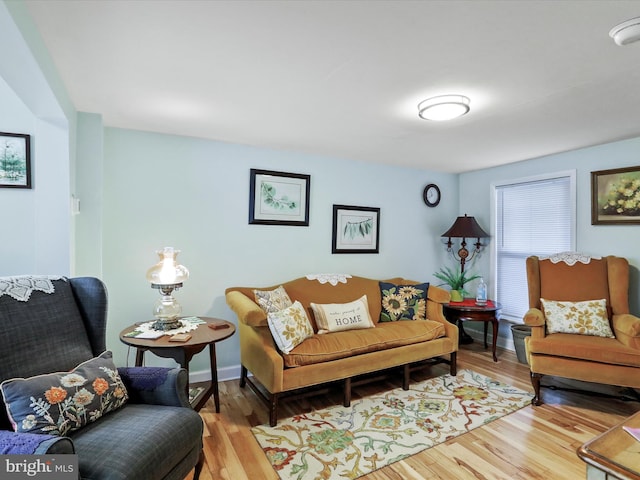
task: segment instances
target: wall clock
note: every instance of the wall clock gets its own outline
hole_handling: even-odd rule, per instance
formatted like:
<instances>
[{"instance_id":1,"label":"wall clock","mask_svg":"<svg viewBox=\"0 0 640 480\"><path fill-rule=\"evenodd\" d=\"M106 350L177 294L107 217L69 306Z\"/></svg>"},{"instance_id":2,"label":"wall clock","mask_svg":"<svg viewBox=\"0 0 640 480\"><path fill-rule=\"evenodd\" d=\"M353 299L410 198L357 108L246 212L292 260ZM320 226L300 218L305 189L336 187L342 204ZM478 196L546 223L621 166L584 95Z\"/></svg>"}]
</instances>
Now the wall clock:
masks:
<instances>
[{"instance_id":1,"label":"wall clock","mask_svg":"<svg viewBox=\"0 0 640 480\"><path fill-rule=\"evenodd\" d=\"M435 184L429 184L424 188L423 195L423 199L426 205L430 207L436 207L439 203L441 199L441 193L439 187Z\"/></svg>"}]
</instances>

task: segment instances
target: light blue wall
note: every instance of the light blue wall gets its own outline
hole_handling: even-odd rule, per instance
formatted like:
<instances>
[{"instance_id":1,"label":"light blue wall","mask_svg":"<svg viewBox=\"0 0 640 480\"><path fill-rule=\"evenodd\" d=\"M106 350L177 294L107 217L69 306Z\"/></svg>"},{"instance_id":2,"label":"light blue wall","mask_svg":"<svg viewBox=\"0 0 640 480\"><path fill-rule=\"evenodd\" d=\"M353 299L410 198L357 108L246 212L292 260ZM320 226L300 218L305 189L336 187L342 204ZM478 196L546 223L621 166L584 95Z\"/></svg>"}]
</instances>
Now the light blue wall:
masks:
<instances>
[{"instance_id":1,"label":"light blue wall","mask_svg":"<svg viewBox=\"0 0 640 480\"><path fill-rule=\"evenodd\" d=\"M628 258L631 266L630 307L633 313L640 314L640 289L637 269L640 265L640 228L636 225L591 225L591 171L640 165L640 138L626 140L557 154L494 168L465 173L459 176L460 211L475 216L484 229L495 235L491 222L491 187L492 183L524 178L541 174L571 170L576 170L577 217L576 234L576 250L593 255L616 255ZM489 278L490 266L490 256L487 252L477 263L475 269L484 273ZM505 332L501 329L501 335L511 335Z\"/></svg>"},{"instance_id":2,"label":"light blue wall","mask_svg":"<svg viewBox=\"0 0 640 480\"><path fill-rule=\"evenodd\" d=\"M151 309L159 294L145 281L145 271L158 260L154 251L167 245L183 250L178 259L190 269L191 277L176 295L187 315L212 316L238 322L224 301L224 289L233 286L269 286L311 273L348 273L376 278L399 276L429 281L445 256L438 236L449 226L457 211L457 176L389 166L366 164L349 160L249 147L199 139L107 128L104 135L103 276L110 292L109 345L121 358L126 349L117 341L117 334L130 323L152 319ZM311 174L310 227L248 225L249 168ZM332 204L381 207L380 254L331 254ZM239 365L238 340L237 336L218 345L218 360L221 367ZM421 198L423 186L431 182L439 184L443 192L443 201L438 208L427 208ZM195 369L206 367L206 353L193 364Z\"/></svg>"},{"instance_id":3,"label":"light blue wall","mask_svg":"<svg viewBox=\"0 0 640 480\"><path fill-rule=\"evenodd\" d=\"M0 189L0 200L5 207L2 226L4 235L0 255L0 275L31 274L69 274L71 270L72 226L69 211L69 198L71 187L72 146L76 141L70 124L75 123L75 114L63 90L54 95L51 84L59 84L57 77L49 67L49 77L43 75L42 65L51 65L41 41L21 2L2 2L0 4L0 111L0 131L32 134L32 189ZM63 102L67 110L60 108Z\"/></svg>"},{"instance_id":4,"label":"light blue wall","mask_svg":"<svg viewBox=\"0 0 640 480\"><path fill-rule=\"evenodd\" d=\"M0 202L3 206L3 233L2 248L0 248L0 275L11 275L35 271L35 258L33 254L36 241L34 215L35 205L35 196L32 190L0 188ZM34 119L31 113L4 81L0 77L0 128L0 132L20 133L33 135L34 130Z\"/></svg>"}]
</instances>

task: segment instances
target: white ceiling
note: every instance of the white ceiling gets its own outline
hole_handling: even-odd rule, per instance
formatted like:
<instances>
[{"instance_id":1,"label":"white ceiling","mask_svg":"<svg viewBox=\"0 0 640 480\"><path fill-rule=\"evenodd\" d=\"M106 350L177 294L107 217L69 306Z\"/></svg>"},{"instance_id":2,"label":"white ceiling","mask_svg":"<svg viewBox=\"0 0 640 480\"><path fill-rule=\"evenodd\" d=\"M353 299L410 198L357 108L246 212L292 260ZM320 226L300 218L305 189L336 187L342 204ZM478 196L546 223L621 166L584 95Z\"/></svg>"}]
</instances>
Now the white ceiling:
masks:
<instances>
[{"instance_id":1,"label":"white ceiling","mask_svg":"<svg viewBox=\"0 0 640 480\"><path fill-rule=\"evenodd\" d=\"M464 172L640 135L640 43L617 47L607 34L614 25L640 14L640 1L381 1L326 1L54 0L27 0L28 7L78 111L102 113L104 125L213 139L222 141L448 172ZM418 119L417 104L429 96L456 92L471 97L471 112L458 120L440 123Z\"/></svg>"}]
</instances>

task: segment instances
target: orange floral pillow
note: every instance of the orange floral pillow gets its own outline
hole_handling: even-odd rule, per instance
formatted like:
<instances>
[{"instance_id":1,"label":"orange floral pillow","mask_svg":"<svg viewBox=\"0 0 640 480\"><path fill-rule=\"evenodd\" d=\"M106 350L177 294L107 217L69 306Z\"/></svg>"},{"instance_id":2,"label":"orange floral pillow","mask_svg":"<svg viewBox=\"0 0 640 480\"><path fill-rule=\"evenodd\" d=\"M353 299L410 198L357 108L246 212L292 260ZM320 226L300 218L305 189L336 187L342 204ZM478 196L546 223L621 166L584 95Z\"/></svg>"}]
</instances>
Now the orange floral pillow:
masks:
<instances>
[{"instance_id":1,"label":"orange floral pillow","mask_svg":"<svg viewBox=\"0 0 640 480\"><path fill-rule=\"evenodd\" d=\"M547 333L567 333L607 337L614 337L607 315L606 304L605 299L576 302L546 300L541 298L541 301L546 319Z\"/></svg>"},{"instance_id":2,"label":"orange floral pillow","mask_svg":"<svg viewBox=\"0 0 640 480\"><path fill-rule=\"evenodd\" d=\"M100 418L105 414L124 405L128 398L127 391L113 362L111 351L106 351L99 356L82 363L70 372L61 372L31 377L5 380L0 386L9 417L15 431L56 435L62 436Z\"/></svg>"}]
</instances>

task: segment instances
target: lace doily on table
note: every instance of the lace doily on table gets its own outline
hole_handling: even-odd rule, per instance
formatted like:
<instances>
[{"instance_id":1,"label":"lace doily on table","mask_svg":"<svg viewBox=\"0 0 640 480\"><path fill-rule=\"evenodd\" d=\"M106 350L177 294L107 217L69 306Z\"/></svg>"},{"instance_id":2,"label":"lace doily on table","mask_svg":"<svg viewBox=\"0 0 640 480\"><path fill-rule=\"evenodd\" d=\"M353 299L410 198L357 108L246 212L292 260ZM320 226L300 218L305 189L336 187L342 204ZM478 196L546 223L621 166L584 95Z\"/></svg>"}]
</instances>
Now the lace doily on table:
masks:
<instances>
[{"instance_id":1,"label":"lace doily on table","mask_svg":"<svg viewBox=\"0 0 640 480\"><path fill-rule=\"evenodd\" d=\"M585 264L589 264L592 259L599 259L602 257L594 257L584 254L577 252L568 252L570 251L558 253L547 257L541 257L540 260L548 259L554 264L558 263L563 262L570 266L572 266L579 262Z\"/></svg>"},{"instance_id":2,"label":"lace doily on table","mask_svg":"<svg viewBox=\"0 0 640 480\"><path fill-rule=\"evenodd\" d=\"M348 274L310 274L305 276L309 280L317 280L320 284L324 284L329 283L333 286L335 286L339 283L347 283L347 279L353 277Z\"/></svg>"},{"instance_id":3,"label":"lace doily on table","mask_svg":"<svg viewBox=\"0 0 640 480\"><path fill-rule=\"evenodd\" d=\"M66 280L63 276L13 276L11 277L0 277L0 296L8 295L18 301L27 302L33 291L40 291L49 294L55 293L55 289L52 281L61 279Z\"/></svg>"},{"instance_id":4,"label":"lace doily on table","mask_svg":"<svg viewBox=\"0 0 640 480\"><path fill-rule=\"evenodd\" d=\"M155 321L151 321L143 323L137 326L133 332L130 332L128 336L137 337L138 335L150 332L158 333L164 335L173 335L181 333L185 333L197 329L200 324L207 323L203 320L196 317L187 317L179 319L182 323L182 327L164 331L155 330L152 327Z\"/></svg>"}]
</instances>

